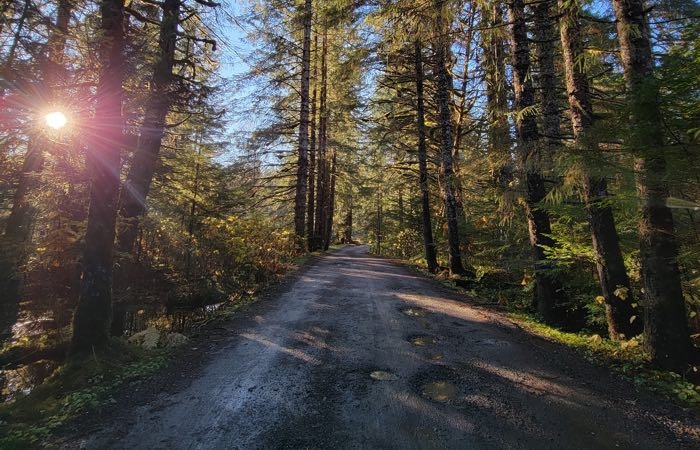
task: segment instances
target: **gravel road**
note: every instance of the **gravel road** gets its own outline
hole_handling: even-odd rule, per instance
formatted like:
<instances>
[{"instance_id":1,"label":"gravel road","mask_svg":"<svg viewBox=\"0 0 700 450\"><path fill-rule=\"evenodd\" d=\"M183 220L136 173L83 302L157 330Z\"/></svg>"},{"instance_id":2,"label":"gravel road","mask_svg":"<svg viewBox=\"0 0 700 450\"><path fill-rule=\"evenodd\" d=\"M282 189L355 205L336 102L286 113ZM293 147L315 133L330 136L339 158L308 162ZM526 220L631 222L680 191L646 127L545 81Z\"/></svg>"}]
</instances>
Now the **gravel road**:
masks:
<instances>
[{"instance_id":1,"label":"gravel road","mask_svg":"<svg viewBox=\"0 0 700 450\"><path fill-rule=\"evenodd\" d=\"M250 306L242 319L228 323L227 334L188 381L133 401L110 418L64 446L103 449L248 449L289 448L327 449L558 448L634 448L647 449L700 448L700 427L693 416L662 400L634 391L630 384L587 362L570 350L529 335L497 313L473 306L441 285L388 260L368 255L366 246L352 246L322 257L278 294Z\"/></svg>"}]
</instances>

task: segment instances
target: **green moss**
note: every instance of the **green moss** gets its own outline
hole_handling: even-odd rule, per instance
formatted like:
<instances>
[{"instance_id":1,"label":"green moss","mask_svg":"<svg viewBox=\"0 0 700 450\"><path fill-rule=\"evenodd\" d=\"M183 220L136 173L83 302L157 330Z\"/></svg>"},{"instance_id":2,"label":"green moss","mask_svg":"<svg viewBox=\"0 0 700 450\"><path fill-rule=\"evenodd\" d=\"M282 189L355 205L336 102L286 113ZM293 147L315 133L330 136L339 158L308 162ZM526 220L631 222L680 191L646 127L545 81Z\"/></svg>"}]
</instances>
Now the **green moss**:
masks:
<instances>
[{"instance_id":1,"label":"green moss","mask_svg":"<svg viewBox=\"0 0 700 450\"><path fill-rule=\"evenodd\" d=\"M49 378L30 393L0 406L0 448L7 449L36 447L62 425L84 413L99 410L115 401L112 395L119 388L127 384L148 377L168 363L170 352L163 350L147 351L127 344L120 340L113 340L107 348L91 355L70 359Z\"/></svg>"}]
</instances>

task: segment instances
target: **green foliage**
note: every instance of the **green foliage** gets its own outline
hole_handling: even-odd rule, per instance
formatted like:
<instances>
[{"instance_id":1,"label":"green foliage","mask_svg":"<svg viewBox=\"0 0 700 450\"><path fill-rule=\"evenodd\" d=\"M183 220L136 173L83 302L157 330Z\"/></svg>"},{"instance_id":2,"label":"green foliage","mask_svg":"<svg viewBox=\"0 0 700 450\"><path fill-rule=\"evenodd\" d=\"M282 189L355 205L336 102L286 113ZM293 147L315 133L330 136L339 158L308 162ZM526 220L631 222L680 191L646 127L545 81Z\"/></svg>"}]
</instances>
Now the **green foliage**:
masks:
<instances>
[{"instance_id":1,"label":"green foliage","mask_svg":"<svg viewBox=\"0 0 700 450\"><path fill-rule=\"evenodd\" d=\"M9 449L16 448L34 448L38 446L61 426L81 415L91 411L97 411L115 402L112 396L117 390L151 375L168 363L169 353L163 350L145 351L115 339L103 352L69 360L48 379L29 394L7 403L0 405L0 436L0 447Z\"/></svg>"},{"instance_id":2,"label":"green foliage","mask_svg":"<svg viewBox=\"0 0 700 450\"><path fill-rule=\"evenodd\" d=\"M547 339L573 348L580 352L589 360L605 367L609 367L626 378L639 388L659 393L671 399L695 410L700 412L700 387L677 373L657 370L650 363L643 349L641 337L621 342L614 342L597 334L577 333L569 333L561 331L543 324L530 315L519 313L512 313L508 316L530 332Z\"/></svg>"}]
</instances>

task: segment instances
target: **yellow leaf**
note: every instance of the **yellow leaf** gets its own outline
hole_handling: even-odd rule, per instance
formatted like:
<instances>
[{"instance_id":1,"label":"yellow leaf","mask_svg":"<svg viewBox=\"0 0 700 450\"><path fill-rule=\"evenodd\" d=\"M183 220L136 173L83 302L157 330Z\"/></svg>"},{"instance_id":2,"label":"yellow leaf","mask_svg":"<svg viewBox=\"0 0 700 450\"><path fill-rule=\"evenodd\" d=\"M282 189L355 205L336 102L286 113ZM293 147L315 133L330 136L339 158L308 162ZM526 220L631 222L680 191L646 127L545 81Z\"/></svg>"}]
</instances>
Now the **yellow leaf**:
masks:
<instances>
[{"instance_id":1,"label":"yellow leaf","mask_svg":"<svg viewBox=\"0 0 700 450\"><path fill-rule=\"evenodd\" d=\"M697 316L697 312L695 311L691 311L689 315L690 317L691 318L695 318L693 317Z\"/></svg>"},{"instance_id":2,"label":"yellow leaf","mask_svg":"<svg viewBox=\"0 0 700 450\"><path fill-rule=\"evenodd\" d=\"M636 314L635 316L631 316L629 321L630 323L630 324L634 322L637 317Z\"/></svg>"},{"instance_id":3,"label":"yellow leaf","mask_svg":"<svg viewBox=\"0 0 700 450\"><path fill-rule=\"evenodd\" d=\"M614 295L622 300L626 300L628 297L629 289L626 287L622 286L618 286L616 290L614 291Z\"/></svg>"},{"instance_id":4,"label":"yellow leaf","mask_svg":"<svg viewBox=\"0 0 700 450\"><path fill-rule=\"evenodd\" d=\"M602 304L605 303L605 298L603 296L599 295L600 296L596 296L595 300L598 304Z\"/></svg>"},{"instance_id":5,"label":"yellow leaf","mask_svg":"<svg viewBox=\"0 0 700 450\"><path fill-rule=\"evenodd\" d=\"M593 343L601 343L603 340L601 336L597 334L593 334L595 335L590 336L589 340Z\"/></svg>"}]
</instances>

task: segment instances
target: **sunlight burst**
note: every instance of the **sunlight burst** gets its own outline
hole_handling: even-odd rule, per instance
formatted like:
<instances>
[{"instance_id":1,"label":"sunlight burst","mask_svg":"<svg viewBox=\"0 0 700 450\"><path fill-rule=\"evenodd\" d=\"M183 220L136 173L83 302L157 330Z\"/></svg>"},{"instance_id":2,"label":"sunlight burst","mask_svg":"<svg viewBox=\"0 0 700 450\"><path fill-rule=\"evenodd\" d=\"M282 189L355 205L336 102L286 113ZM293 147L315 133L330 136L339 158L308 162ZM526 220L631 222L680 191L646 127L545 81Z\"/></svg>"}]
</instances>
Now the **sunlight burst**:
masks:
<instances>
[{"instance_id":1,"label":"sunlight burst","mask_svg":"<svg viewBox=\"0 0 700 450\"><path fill-rule=\"evenodd\" d=\"M63 128L67 123L67 118L63 112L57 111L53 111L55 112L48 113L45 118L46 125L52 128L57 130Z\"/></svg>"}]
</instances>

